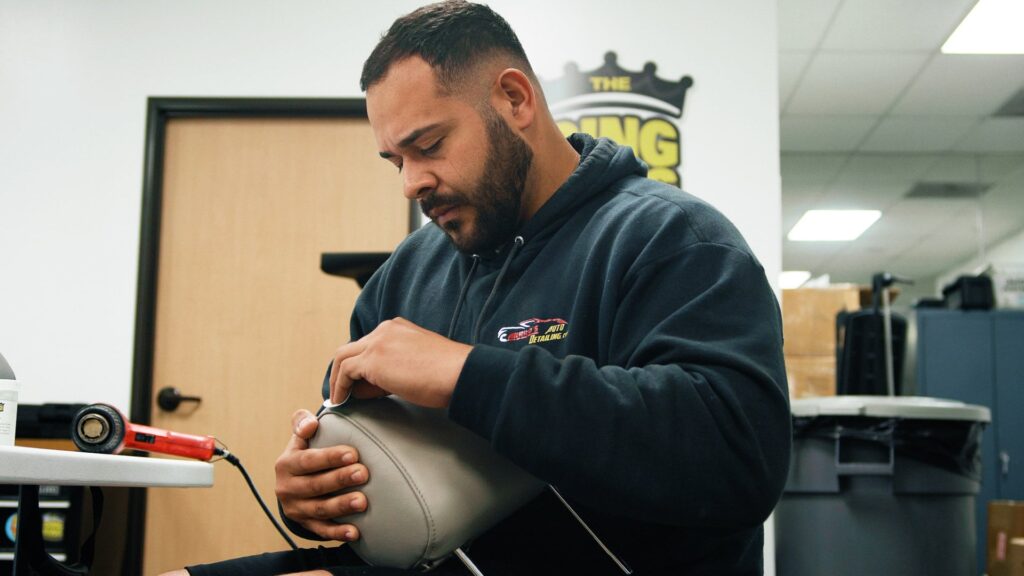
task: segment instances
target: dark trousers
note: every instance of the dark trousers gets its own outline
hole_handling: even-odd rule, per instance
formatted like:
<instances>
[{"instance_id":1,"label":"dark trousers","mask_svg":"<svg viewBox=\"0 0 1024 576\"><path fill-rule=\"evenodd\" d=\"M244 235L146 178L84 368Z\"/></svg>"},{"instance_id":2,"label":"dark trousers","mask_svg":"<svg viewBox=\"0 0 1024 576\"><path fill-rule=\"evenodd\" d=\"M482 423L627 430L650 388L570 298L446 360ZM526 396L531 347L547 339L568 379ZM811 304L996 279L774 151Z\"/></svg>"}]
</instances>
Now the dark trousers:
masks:
<instances>
[{"instance_id":1,"label":"dark trousers","mask_svg":"<svg viewBox=\"0 0 1024 576\"><path fill-rule=\"evenodd\" d=\"M295 572L322 569L336 576L407 576L421 572L369 566L357 557L347 545L332 548L322 547L260 554L213 563L185 567L191 576L274 576ZM450 559L430 573L441 576L463 576L469 574L457 559Z\"/></svg>"}]
</instances>

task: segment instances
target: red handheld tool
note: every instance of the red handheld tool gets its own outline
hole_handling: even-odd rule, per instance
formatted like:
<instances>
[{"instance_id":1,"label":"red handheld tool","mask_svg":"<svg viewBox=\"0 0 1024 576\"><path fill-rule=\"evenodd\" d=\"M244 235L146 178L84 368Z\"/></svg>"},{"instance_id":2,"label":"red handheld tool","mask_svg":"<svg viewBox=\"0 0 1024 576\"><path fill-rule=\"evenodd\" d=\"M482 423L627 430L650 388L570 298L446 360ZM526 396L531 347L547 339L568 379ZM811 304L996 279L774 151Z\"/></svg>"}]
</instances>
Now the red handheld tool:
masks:
<instances>
[{"instance_id":1,"label":"red handheld tool","mask_svg":"<svg viewBox=\"0 0 1024 576\"><path fill-rule=\"evenodd\" d=\"M116 454L127 448L173 455L207 461L213 458L217 452L216 441L213 437L179 433L129 422L116 408L107 404L93 404L80 409L72 419L71 434L73 441L80 450L86 452Z\"/></svg>"}]
</instances>

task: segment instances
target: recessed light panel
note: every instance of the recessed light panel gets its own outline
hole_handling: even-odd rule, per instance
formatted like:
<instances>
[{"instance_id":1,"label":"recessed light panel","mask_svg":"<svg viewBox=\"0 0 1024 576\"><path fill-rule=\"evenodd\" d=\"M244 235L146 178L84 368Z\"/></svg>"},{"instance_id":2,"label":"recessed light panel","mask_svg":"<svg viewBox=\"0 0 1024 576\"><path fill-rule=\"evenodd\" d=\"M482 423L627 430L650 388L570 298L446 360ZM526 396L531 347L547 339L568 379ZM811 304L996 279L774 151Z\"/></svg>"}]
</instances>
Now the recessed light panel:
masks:
<instances>
[{"instance_id":1,"label":"recessed light panel","mask_svg":"<svg viewBox=\"0 0 1024 576\"><path fill-rule=\"evenodd\" d=\"M848 241L856 239L876 221L880 218L881 212L877 210L808 210L788 233L787 238L792 241Z\"/></svg>"},{"instance_id":2,"label":"recessed light panel","mask_svg":"<svg viewBox=\"0 0 1024 576\"><path fill-rule=\"evenodd\" d=\"M979 0L942 47L942 52L949 54L1024 54L1024 32L1021 27L1024 22L1024 3L1020 0Z\"/></svg>"}]
</instances>

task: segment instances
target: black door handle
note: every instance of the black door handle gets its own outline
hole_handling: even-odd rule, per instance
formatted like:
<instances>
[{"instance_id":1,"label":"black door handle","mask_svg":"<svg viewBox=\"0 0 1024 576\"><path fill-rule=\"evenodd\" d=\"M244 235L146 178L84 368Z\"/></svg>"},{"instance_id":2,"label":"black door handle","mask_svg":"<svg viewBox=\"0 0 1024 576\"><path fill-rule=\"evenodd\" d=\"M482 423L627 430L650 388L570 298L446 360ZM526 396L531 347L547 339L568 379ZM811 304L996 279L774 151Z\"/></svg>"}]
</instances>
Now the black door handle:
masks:
<instances>
[{"instance_id":1,"label":"black door handle","mask_svg":"<svg viewBox=\"0 0 1024 576\"><path fill-rule=\"evenodd\" d=\"M158 392L157 401L158 406L163 410L168 411L175 411L182 402L191 402L200 403L202 398L195 396L183 396L177 388L171 387L164 387Z\"/></svg>"}]
</instances>

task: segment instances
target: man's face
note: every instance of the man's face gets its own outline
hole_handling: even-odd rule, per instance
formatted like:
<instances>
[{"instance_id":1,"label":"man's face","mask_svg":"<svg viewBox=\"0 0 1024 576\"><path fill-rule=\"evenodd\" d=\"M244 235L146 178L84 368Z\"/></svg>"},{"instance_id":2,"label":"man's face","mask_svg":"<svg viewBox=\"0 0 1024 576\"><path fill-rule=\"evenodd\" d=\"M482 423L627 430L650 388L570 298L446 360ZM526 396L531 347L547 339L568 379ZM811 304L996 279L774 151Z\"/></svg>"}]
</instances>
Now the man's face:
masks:
<instances>
[{"instance_id":1,"label":"man's face","mask_svg":"<svg viewBox=\"0 0 1024 576\"><path fill-rule=\"evenodd\" d=\"M368 112L381 155L399 167L404 175L404 195L418 201L423 212L445 231L456 248L465 253L479 253L499 246L510 238L519 223L523 191L532 160L532 150L486 101L474 106L466 99L439 93L433 70L421 59L413 57L393 64L387 76L367 91Z\"/></svg>"}]
</instances>

